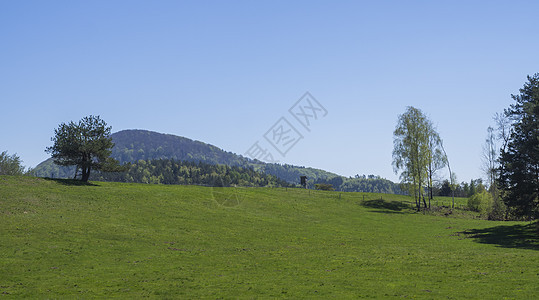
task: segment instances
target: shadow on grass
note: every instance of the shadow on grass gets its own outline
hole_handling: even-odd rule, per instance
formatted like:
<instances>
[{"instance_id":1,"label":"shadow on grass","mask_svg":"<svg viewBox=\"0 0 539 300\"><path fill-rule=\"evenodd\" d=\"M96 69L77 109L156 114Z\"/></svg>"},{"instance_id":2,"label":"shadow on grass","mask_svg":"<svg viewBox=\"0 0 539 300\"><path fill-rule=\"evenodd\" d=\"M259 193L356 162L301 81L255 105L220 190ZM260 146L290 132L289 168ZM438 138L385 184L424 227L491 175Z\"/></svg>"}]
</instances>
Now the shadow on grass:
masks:
<instances>
[{"instance_id":1,"label":"shadow on grass","mask_svg":"<svg viewBox=\"0 0 539 300\"><path fill-rule=\"evenodd\" d=\"M410 208L408 205L400 202L394 201L388 201L381 199L378 199L374 200L368 200L361 203L362 206L371 208L380 209L384 211L378 211L384 213L394 213L402 211L404 209Z\"/></svg>"},{"instance_id":2,"label":"shadow on grass","mask_svg":"<svg viewBox=\"0 0 539 300\"><path fill-rule=\"evenodd\" d=\"M42 179L53 181L54 181L60 184L70 186L99 186L90 182L84 182L79 180L71 179L64 179L50 178L46 177Z\"/></svg>"},{"instance_id":3,"label":"shadow on grass","mask_svg":"<svg viewBox=\"0 0 539 300\"><path fill-rule=\"evenodd\" d=\"M487 244L492 244L507 248L517 248L539 250L539 233L537 228L538 224L533 223L525 225L505 225L482 229L473 229L467 230L461 233L468 235L471 238L476 239L477 242Z\"/></svg>"},{"instance_id":4,"label":"shadow on grass","mask_svg":"<svg viewBox=\"0 0 539 300\"><path fill-rule=\"evenodd\" d=\"M390 214L404 214L404 212L400 211L384 210L369 210L369 212L377 213Z\"/></svg>"}]
</instances>

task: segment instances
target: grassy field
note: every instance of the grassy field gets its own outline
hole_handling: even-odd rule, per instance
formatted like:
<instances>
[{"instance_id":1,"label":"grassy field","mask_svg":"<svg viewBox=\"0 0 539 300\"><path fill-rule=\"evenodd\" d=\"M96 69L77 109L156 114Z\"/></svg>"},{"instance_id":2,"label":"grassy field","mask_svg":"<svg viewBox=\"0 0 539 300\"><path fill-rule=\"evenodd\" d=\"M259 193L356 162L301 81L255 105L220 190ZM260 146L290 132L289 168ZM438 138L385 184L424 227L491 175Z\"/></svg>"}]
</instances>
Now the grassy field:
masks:
<instances>
[{"instance_id":1,"label":"grassy field","mask_svg":"<svg viewBox=\"0 0 539 300\"><path fill-rule=\"evenodd\" d=\"M533 299L539 295L539 241L532 224L519 222L495 222L466 218L427 215L409 210L404 196L262 188L221 188L109 183L96 182L92 185L77 185L72 182L23 177L0 176L0 294L7 297L58 298L109 298L263 298L283 297L294 298L430 298Z\"/></svg>"}]
</instances>

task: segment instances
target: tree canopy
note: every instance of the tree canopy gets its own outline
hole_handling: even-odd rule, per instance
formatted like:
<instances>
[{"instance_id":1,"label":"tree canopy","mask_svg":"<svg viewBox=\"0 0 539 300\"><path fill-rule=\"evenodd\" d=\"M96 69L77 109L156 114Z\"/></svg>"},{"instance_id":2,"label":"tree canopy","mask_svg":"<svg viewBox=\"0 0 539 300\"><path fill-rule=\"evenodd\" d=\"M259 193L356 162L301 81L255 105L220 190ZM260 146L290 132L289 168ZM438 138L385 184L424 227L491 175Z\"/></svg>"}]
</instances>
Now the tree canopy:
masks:
<instances>
[{"instance_id":1,"label":"tree canopy","mask_svg":"<svg viewBox=\"0 0 539 300\"><path fill-rule=\"evenodd\" d=\"M498 185L504 192L502 196L506 205L518 216L529 219L539 219L539 213L539 72L532 76L528 76L528 80L520 90L519 95L511 95L515 102L504 113L512 122L507 143L501 150Z\"/></svg>"},{"instance_id":2,"label":"tree canopy","mask_svg":"<svg viewBox=\"0 0 539 300\"><path fill-rule=\"evenodd\" d=\"M67 124L62 122L55 131L55 136L51 139L54 143L52 147L47 147L46 152L51 153L53 159L56 164L64 166L76 165L76 169L75 178L79 169L81 170L81 181L88 181L92 169L108 171L118 170L119 163L110 157L111 149L114 145L110 136L112 128L105 123L99 116L94 116L90 115L82 119L77 123L71 122Z\"/></svg>"},{"instance_id":3,"label":"tree canopy","mask_svg":"<svg viewBox=\"0 0 539 300\"><path fill-rule=\"evenodd\" d=\"M399 116L397 125L394 134L393 167L396 173L401 172L400 178L404 186L408 187L409 193L415 197L417 208L420 209L421 198L426 208L427 205L424 196L423 190L426 184L430 189L432 186L432 176L435 171L445 165L445 157L441 148L441 140L432 123L419 109L412 107L408 107L405 113Z\"/></svg>"}]
</instances>

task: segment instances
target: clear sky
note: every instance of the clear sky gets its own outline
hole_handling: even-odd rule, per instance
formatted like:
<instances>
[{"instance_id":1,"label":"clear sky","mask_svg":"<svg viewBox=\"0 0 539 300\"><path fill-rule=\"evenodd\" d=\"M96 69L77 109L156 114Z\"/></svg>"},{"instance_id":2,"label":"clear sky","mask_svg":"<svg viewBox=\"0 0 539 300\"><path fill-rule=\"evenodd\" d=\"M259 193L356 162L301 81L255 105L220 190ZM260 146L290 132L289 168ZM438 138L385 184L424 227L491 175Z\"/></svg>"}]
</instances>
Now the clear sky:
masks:
<instances>
[{"instance_id":1,"label":"clear sky","mask_svg":"<svg viewBox=\"0 0 539 300\"><path fill-rule=\"evenodd\" d=\"M305 137L282 157L274 150L278 161L330 170L342 175L375 174L396 181L392 168L393 131L398 117L408 105L420 108L437 126L459 181L482 177L480 166L481 148L494 113L502 111L512 103L511 97L526 82L526 75L539 72L537 17L539 5L536 1L128 1L0 1L0 150L18 154L27 166L34 166L49 156L44 151L59 123L78 120L87 114L99 115L116 131L127 129L145 129L183 136L213 144L228 151L244 154L256 141L271 150L263 135L283 116ZM310 132L301 127L287 111L308 90L327 111L327 115L311 123Z\"/></svg>"}]
</instances>

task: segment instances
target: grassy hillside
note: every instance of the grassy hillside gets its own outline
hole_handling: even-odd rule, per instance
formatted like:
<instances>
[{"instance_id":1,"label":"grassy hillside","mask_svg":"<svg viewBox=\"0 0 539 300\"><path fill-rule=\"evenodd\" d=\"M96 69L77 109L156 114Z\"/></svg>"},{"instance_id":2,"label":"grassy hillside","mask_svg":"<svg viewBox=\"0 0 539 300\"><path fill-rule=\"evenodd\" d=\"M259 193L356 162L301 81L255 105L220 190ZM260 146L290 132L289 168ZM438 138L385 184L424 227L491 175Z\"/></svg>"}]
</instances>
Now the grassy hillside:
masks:
<instances>
[{"instance_id":1,"label":"grassy hillside","mask_svg":"<svg viewBox=\"0 0 539 300\"><path fill-rule=\"evenodd\" d=\"M539 295L539 241L529 223L488 221L424 215L407 209L405 196L312 191L280 188L221 188L111 183L96 182L92 185L79 185L70 181L58 181L27 177L0 176L0 295L16 297L51 298L99 297L210 298L265 298L274 297L307 298L409 297L422 298L509 298L531 299Z\"/></svg>"}]
</instances>

